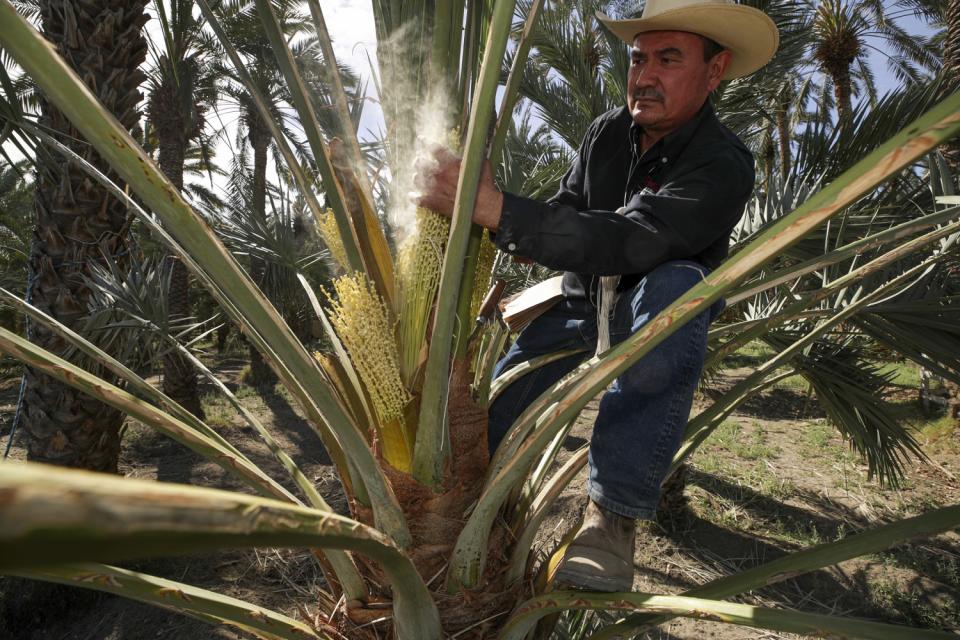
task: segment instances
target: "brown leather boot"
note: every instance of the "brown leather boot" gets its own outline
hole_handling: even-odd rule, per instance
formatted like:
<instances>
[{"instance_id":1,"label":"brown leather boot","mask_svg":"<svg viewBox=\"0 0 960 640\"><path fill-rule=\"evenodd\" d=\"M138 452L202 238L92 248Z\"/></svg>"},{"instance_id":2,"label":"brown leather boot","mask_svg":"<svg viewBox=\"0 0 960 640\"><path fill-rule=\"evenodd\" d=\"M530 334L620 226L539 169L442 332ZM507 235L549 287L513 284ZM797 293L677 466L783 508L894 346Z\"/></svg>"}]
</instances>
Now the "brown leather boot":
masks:
<instances>
[{"instance_id":1,"label":"brown leather boot","mask_svg":"<svg viewBox=\"0 0 960 640\"><path fill-rule=\"evenodd\" d=\"M558 587L607 592L629 592L632 588L634 569L633 560L636 532L636 520L609 511L590 500L584 515L582 523L573 540L568 547L553 581Z\"/></svg>"}]
</instances>

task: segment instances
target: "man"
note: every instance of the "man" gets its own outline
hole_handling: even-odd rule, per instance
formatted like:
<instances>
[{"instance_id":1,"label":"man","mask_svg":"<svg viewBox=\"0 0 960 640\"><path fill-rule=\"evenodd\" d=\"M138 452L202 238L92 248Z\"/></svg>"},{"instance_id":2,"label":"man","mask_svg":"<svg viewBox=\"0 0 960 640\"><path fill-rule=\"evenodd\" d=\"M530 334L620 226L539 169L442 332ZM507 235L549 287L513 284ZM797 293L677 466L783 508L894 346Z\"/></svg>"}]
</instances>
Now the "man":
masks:
<instances>
[{"instance_id":1,"label":"man","mask_svg":"<svg viewBox=\"0 0 960 640\"><path fill-rule=\"evenodd\" d=\"M534 357L579 346L600 352L628 337L718 265L727 255L730 232L741 216L754 184L753 156L718 120L707 98L720 82L752 73L770 60L779 42L776 26L763 12L724 0L648 0L641 19L615 20L597 15L612 32L632 46L627 105L604 114L593 122L556 196L544 203L497 191L487 171L480 184L473 221L491 230L500 249L564 272L563 300L526 327L495 370L495 376ZM590 444L589 502L582 524L564 556L555 581L574 587L603 591L631 591L636 520L654 518L662 481L682 438L705 355L707 326L722 306L722 301L678 330L617 379L602 397ZM522 409L585 358L581 352L532 371L505 389L489 409L489 441L493 451ZM434 166L421 170L422 205L450 215L460 161L441 150Z\"/></svg>"}]
</instances>

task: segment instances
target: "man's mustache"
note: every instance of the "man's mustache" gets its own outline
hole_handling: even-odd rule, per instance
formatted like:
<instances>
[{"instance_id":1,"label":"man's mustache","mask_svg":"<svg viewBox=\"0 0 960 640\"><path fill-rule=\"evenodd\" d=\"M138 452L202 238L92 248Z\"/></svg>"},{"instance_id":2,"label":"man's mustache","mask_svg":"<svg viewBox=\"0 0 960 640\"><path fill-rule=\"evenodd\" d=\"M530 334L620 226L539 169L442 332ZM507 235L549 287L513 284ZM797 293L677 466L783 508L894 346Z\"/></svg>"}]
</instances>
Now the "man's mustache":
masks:
<instances>
[{"instance_id":1,"label":"man's mustache","mask_svg":"<svg viewBox=\"0 0 960 640\"><path fill-rule=\"evenodd\" d=\"M663 102L664 98L663 94L653 89L647 89L643 90L638 90L633 93L633 99L636 100L645 99Z\"/></svg>"}]
</instances>

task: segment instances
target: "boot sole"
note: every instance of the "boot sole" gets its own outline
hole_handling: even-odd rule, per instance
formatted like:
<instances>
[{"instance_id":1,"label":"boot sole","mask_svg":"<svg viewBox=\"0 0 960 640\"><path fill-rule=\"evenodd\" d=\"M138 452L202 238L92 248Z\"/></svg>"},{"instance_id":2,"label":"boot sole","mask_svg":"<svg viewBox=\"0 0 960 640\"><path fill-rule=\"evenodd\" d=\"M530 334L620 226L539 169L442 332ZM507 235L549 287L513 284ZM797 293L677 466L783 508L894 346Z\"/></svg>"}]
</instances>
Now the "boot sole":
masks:
<instances>
[{"instance_id":1,"label":"boot sole","mask_svg":"<svg viewBox=\"0 0 960 640\"><path fill-rule=\"evenodd\" d=\"M598 572L599 567L577 566L577 562L565 559L555 575L554 580L555 586L563 585L575 590L587 590L605 592L631 592L633 583L633 571L630 576L611 577Z\"/></svg>"}]
</instances>

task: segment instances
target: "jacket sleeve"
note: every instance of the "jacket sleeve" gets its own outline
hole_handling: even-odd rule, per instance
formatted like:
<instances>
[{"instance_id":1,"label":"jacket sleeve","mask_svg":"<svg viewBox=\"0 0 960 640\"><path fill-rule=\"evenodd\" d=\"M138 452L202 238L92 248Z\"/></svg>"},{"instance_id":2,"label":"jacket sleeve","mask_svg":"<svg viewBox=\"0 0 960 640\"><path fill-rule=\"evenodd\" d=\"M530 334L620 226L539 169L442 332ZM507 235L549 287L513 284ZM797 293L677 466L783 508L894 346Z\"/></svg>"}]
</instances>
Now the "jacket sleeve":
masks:
<instances>
[{"instance_id":1,"label":"jacket sleeve","mask_svg":"<svg viewBox=\"0 0 960 640\"><path fill-rule=\"evenodd\" d=\"M681 174L673 176L655 193L645 188L627 203L624 213L579 209L576 202L561 198L545 203L506 193L496 243L502 250L529 258L552 269L596 275L612 275L648 272L665 261L693 257L730 232L741 216L754 185L753 163L749 155L726 148L700 154L701 158Z\"/></svg>"}]
</instances>

